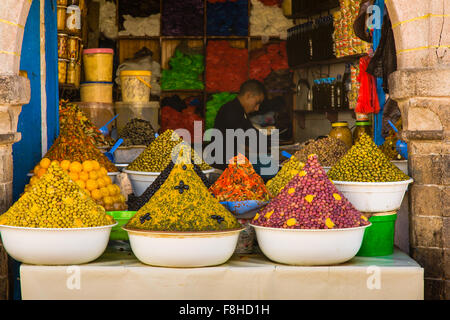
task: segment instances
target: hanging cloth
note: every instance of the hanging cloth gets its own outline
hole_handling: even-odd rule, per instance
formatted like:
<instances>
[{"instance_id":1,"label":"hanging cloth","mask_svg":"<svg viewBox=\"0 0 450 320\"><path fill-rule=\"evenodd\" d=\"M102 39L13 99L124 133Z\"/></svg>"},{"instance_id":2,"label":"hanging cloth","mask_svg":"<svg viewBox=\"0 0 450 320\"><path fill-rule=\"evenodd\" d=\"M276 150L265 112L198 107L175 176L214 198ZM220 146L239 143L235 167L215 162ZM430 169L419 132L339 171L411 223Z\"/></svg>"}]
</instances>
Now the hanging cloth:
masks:
<instances>
[{"instance_id":1,"label":"hanging cloth","mask_svg":"<svg viewBox=\"0 0 450 320\"><path fill-rule=\"evenodd\" d=\"M375 78L371 75L366 72L368 66L370 61L370 56L365 56L360 59L360 71L359 75L357 79L360 84L360 88L359 95L356 107L354 112L366 114L373 113L378 113L380 110L380 106L377 91L377 83Z\"/></svg>"}]
</instances>

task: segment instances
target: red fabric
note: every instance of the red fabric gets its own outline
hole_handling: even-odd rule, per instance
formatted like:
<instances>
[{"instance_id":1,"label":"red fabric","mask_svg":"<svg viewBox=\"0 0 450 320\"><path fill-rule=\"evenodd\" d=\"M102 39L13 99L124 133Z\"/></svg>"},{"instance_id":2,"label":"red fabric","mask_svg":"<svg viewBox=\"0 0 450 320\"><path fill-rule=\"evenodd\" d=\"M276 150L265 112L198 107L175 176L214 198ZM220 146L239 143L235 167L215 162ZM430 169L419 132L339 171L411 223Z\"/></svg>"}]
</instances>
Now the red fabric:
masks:
<instances>
[{"instance_id":1,"label":"red fabric","mask_svg":"<svg viewBox=\"0 0 450 320\"><path fill-rule=\"evenodd\" d=\"M189 131L191 136L191 141L186 141L190 143L194 140L196 142L201 142L202 138L203 132L197 132L198 136L194 136L194 121L202 121L202 130L204 127L204 119L195 113L196 107L194 106L188 106L181 113L169 106L164 106L161 110L161 133L169 129L175 130L181 128L185 129Z\"/></svg>"},{"instance_id":2,"label":"red fabric","mask_svg":"<svg viewBox=\"0 0 450 320\"><path fill-rule=\"evenodd\" d=\"M287 69L289 69L287 55L286 47L286 43L284 40L283 42L271 44L264 46L263 48L252 51L251 55L250 68L250 78L262 81L273 71Z\"/></svg>"},{"instance_id":3,"label":"red fabric","mask_svg":"<svg viewBox=\"0 0 450 320\"><path fill-rule=\"evenodd\" d=\"M366 72L371 57L367 56L360 59L360 71L359 75L357 79L360 84L360 88L359 95L356 107L354 112L366 114L373 113L377 113L380 111L380 107L376 87L376 80L374 76Z\"/></svg>"},{"instance_id":4,"label":"red fabric","mask_svg":"<svg viewBox=\"0 0 450 320\"><path fill-rule=\"evenodd\" d=\"M281 7L281 5L283 1L284 0L258 0L262 3L267 6L277 6Z\"/></svg>"},{"instance_id":5,"label":"red fabric","mask_svg":"<svg viewBox=\"0 0 450 320\"><path fill-rule=\"evenodd\" d=\"M242 83L248 79L247 68L248 70L248 50L231 47L228 41L209 41L207 46L206 67L206 90L209 92L221 92L225 91L234 92L238 92Z\"/></svg>"}]
</instances>

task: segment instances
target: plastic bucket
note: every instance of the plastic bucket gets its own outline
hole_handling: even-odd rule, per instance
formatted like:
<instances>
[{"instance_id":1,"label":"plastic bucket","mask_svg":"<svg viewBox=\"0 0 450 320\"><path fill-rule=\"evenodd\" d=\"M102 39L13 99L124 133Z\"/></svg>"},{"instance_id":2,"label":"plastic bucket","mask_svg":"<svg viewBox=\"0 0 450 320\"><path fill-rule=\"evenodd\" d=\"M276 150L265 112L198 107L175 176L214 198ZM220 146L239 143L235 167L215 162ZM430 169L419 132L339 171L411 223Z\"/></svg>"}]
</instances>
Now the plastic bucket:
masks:
<instances>
[{"instance_id":1,"label":"plastic bucket","mask_svg":"<svg viewBox=\"0 0 450 320\"><path fill-rule=\"evenodd\" d=\"M112 95L113 87L113 83L109 82L86 82L81 84L80 92L81 102L92 102L107 103L112 104L113 100L113 93Z\"/></svg>"},{"instance_id":2,"label":"plastic bucket","mask_svg":"<svg viewBox=\"0 0 450 320\"><path fill-rule=\"evenodd\" d=\"M122 227L123 226L135 215L136 211L107 211L106 213L114 218L114 219L118 224L112 228L110 235L110 240L129 240L128 234L127 231L123 230Z\"/></svg>"},{"instance_id":3,"label":"plastic bucket","mask_svg":"<svg viewBox=\"0 0 450 320\"><path fill-rule=\"evenodd\" d=\"M368 257L375 256L382 256L389 255L393 253L394 244L395 226L395 222L397 218L397 213L386 215L375 215L369 218L369 221L373 224L366 229L364 235L362 244L360 249L357 254L357 256L364 256Z\"/></svg>"},{"instance_id":4,"label":"plastic bucket","mask_svg":"<svg viewBox=\"0 0 450 320\"><path fill-rule=\"evenodd\" d=\"M89 82L112 82L113 64L113 56L114 52L113 49L103 48L97 48L95 49L87 49L83 50L83 59L85 75L85 80Z\"/></svg>"},{"instance_id":5,"label":"plastic bucket","mask_svg":"<svg viewBox=\"0 0 450 320\"><path fill-rule=\"evenodd\" d=\"M97 128L99 128L106 124L108 121L114 117L114 109L113 105L108 103L88 102L78 103L80 108ZM109 131L111 131L115 121L114 121L107 126ZM110 151L108 147L107 150L102 150L102 152Z\"/></svg>"},{"instance_id":6,"label":"plastic bucket","mask_svg":"<svg viewBox=\"0 0 450 320\"><path fill-rule=\"evenodd\" d=\"M150 86L151 76L151 72L144 70L138 70L134 71L130 70L125 70L120 73L121 80L122 94L122 100L125 102L140 103L144 103L149 102L150 96L151 84Z\"/></svg>"},{"instance_id":7,"label":"plastic bucket","mask_svg":"<svg viewBox=\"0 0 450 320\"><path fill-rule=\"evenodd\" d=\"M128 103L120 101L117 101L114 106L115 110L115 113L119 115L116 120L117 120L117 129L120 131L131 119L136 118L144 120L149 121L154 129L157 130L159 129L159 101L152 101L145 103Z\"/></svg>"}]
</instances>

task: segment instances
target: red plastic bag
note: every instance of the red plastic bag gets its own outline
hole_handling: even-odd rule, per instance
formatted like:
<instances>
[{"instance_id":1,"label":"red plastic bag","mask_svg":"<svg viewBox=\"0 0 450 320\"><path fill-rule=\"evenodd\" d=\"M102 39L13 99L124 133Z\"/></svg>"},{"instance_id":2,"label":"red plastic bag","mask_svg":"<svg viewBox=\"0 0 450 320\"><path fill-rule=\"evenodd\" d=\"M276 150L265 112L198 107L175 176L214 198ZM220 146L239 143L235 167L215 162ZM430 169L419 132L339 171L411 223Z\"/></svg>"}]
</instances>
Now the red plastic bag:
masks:
<instances>
[{"instance_id":1,"label":"red plastic bag","mask_svg":"<svg viewBox=\"0 0 450 320\"><path fill-rule=\"evenodd\" d=\"M354 112L366 114L373 113L377 113L380 111L380 107L376 87L376 81L375 77L371 75L366 72L368 65L370 61L370 56L360 58L360 71L359 75L357 79L360 84L360 88L359 95L356 107Z\"/></svg>"}]
</instances>

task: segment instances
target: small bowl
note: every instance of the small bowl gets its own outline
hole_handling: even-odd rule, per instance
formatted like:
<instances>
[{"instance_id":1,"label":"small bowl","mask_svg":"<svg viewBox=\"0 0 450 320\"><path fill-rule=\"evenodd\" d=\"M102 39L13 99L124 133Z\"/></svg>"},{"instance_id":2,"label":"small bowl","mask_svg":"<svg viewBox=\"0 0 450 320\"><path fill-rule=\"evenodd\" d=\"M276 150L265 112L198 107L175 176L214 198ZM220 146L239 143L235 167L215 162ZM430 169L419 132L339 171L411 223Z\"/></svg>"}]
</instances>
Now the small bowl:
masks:
<instances>
[{"instance_id":1,"label":"small bowl","mask_svg":"<svg viewBox=\"0 0 450 320\"><path fill-rule=\"evenodd\" d=\"M121 172L130 164L126 163L115 163L115 165L119 170Z\"/></svg>"},{"instance_id":2,"label":"small bowl","mask_svg":"<svg viewBox=\"0 0 450 320\"><path fill-rule=\"evenodd\" d=\"M0 229L3 245L8 254L16 260L27 264L48 265L70 265L87 263L96 259L102 255L107 246L111 230L117 223L111 225L87 228L35 228L0 225Z\"/></svg>"},{"instance_id":3,"label":"small bowl","mask_svg":"<svg viewBox=\"0 0 450 320\"><path fill-rule=\"evenodd\" d=\"M383 212L394 211L400 208L404 196L409 184L413 182L413 178L408 180L393 182L361 182L339 181L332 181L336 187L353 205L356 209L362 212Z\"/></svg>"},{"instance_id":4,"label":"small bowl","mask_svg":"<svg viewBox=\"0 0 450 320\"><path fill-rule=\"evenodd\" d=\"M361 247L365 229L371 225L361 227L341 229L288 229L263 227L249 224L255 228L258 244L261 250L270 260L284 264L295 265L313 266L318 265L332 265L345 262L353 258Z\"/></svg>"},{"instance_id":5,"label":"small bowl","mask_svg":"<svg viewBox=\"0 0 450 320\"><path fill-rule=\"evenodd\" d=\"M224 201L220 202L222 205L235 215L242 215L251 211L256 210L268 204L268 201L254 200L246 200L244 201Z\"/></svg>"},{"instance_id":6,"label":"small bowl","mask_svg":"<svg viewBox=\"0 0 450 320\"><path fill-rule=\"evenodd\" d=\"M137 196L141 196L145 191L156 179L162 172L152 172L134 171L126 169L123 169L123 172L127 174L130 181L133 189L133 193ZM215 169L203 170L203 172L209 179L209 176Z\"/></svg>"},{"instance_id":7,"label":"small bowl","mask_svg":"<svg viewBox=\"0 0 450 320\"><path fill-rule=\"evenodd\" d=\"M187 268L212 266L223 264L231 257L235 250L240 232L245 228L222 231L186 232L171 232L142 230L126 227L121 227L128 232L132 250L135 255L142 263L155 266Z\"/></svg>"},{"instance_id":8,"label":"small bowl","mask_svg":"<svg viewBox=\"0 0 450 320\"><path fill-rule=\"evenodd\" d=\"M111 178L112 182L113 183L117 183L117 176L121 173L119 172L108 172L107 175Z\"/></svg>"},{"instance_id":9,"label":"small bowl","mask_svg":"<svg viewBox=\"0 0 450 320\"><path fill-rule=\"evenodd\" d=\"M409 175L408 166L408 161L406 160L391 160L392 163L396 166L404 173L407 175Z\"/></svg>"},{"instance_id":10,"label":"small bowl","mask_svg":"<svg viewBox=\"0 0 450 320\"><path fill-rule=\"evenodd\" d=\"M123 226L135 215L137 211L107 211L106 213L112 217L119 224L112 228L110 235L110 240L122 240L124 241L129 240L128 233L122 229L122 225Z\"/></svg>"}]
</instances>

